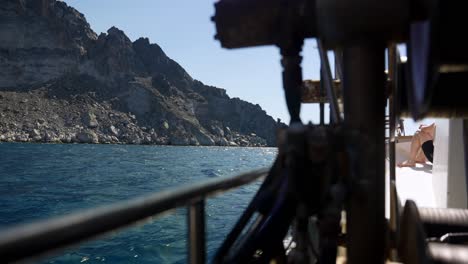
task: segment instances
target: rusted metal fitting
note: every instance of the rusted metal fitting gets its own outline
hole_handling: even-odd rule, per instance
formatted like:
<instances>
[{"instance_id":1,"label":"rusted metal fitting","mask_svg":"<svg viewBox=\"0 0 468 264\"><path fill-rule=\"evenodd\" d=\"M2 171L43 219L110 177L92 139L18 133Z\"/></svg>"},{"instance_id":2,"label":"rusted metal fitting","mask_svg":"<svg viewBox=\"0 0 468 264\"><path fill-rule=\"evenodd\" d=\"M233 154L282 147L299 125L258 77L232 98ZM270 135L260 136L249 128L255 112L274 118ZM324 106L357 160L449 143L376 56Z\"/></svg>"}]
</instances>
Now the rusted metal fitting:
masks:
<instances>
[{"instance_id":1,"label":"rusted metal fitting","mask_svg":"<svg viewBox=\"0 0 468 264\"><path fill-rule=\"evenodd\" d=\"M303 39L316 36L315 23L315 0L221 0L215 4L216 13L212 20L216 23L217 35L214 37L219 40L224 48L237 48L258 46L265 45L278 45L284 41L288 41L292 37Z\"/></svg>"}]
</instances>

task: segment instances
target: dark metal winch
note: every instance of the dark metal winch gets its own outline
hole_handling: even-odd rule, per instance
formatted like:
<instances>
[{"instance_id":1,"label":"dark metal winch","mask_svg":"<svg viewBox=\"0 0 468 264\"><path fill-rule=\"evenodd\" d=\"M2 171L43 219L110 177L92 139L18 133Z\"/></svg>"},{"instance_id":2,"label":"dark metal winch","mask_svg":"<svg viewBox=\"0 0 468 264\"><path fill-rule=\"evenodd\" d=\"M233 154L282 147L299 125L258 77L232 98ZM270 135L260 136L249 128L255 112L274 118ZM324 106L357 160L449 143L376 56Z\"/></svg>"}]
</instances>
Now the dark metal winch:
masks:
<instances>
[{"instance_id":1,"label":"dark metal winch","mask_svg":"<svg viewBox=\"0 0 468 264\"><path fill-rule=\"evenodd\" d=\"M297 0L293 1L277 0L221 0L215 4L216 14L213 19L217 29L217 38L225 48L241 48L265 45L274 45L278 47L282 56L284 90L291 122L284 151L281 147L277 161L283 159L290 162L272 168L310 181L302 184L285 181L295 193L305 195L293 202L295 208L304 208L302 201L312 197L319 200L317 193L327 193L333 187L318 184L317 179L341 179L340 189L345 198L341 207L329 204L320 204L324 208L333 208L346 211L346 234L347 262L352 263L382 263L387 256L395 261L396 256L388 252L402 244L396 238L405 238L404 234L399 234L398 223L400 218L395 203L390 228L385 218L385 128L388 121L390 130L390 149L395 147L395 139L392 135L395 131L398 117L409 115L416 119L427 116L468 117L468 97L460 87L468 82L468 57L464 38L458 33L460 26L468 24L460 2L437 0L402 0L388 1L366 0ZM321 126L301 126L300 107L302 101L329 102L331 123L354 135L345 139L343 144L347 163L333 163L342 170L333 176L312 166L315 162L304 158L304 149L300 146L310 146L298 132L306 128L316 132ZM306 38L317 38L318 47L322 66L320 83L303 82L301 70L301 48ZM313 263L309 257L316 247L303 245L311 242L304 235L308 230L303 211L298 209L294 213L293 233L299 244L298 249L290 258L291 263ZM338 246L335 232L320 232L320 240L331 248ZM326 49L335 49L337 74L332 75ZM406 43L408 48L408 61L401 61L395 43ZM332 251L318 252L319 263L334 263L336 256L329 258ZM434 260L441 261L436 255L425 255L418 262L408 259L408 263L423 263ZM333 140L323 140L323 154L333 150ZM391 117L386 121L385 110L388 101ZM438 253L440 249L431 245L428 250ZM391 181L395 180L395 168L391 170ZM394 163L395 153L390 150L390 157ZM406 258L406 251L400 249L401 257ZM322 86L326 92L327 99L323 99ZM423 236L419 236L420 242L425 245ZM413 224L421 220L410 218ZM280 183L277 188L284 188Z\"/></svg>"}]
</instances>

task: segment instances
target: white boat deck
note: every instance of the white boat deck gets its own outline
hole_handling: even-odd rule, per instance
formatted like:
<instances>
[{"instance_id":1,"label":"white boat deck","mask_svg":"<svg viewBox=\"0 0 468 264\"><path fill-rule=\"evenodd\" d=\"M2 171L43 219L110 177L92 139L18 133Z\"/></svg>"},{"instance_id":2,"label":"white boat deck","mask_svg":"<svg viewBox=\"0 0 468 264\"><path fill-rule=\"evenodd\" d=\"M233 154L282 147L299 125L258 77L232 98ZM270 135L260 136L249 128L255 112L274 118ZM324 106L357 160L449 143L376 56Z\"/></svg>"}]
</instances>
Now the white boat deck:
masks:
<instances>
[{"instance_id":1,"label":"white boat deck","mask_svg":"<svg viewBox=\"0 0 468 264\"><path fill-rule=\"evenodd\" d=\"M412 200L416 202L418 206L425 207L436 207L436 202L433 187L432 164L429 163L424 165L420 164L417 164L417 167L411 168L397 168L396 173L396 186L401 203L404 205L406 200Z\"/></svg>"},{"instance_id":2,"label":"white boat deck","mask_svg":"<svg viewBox=\"0 0 468 264\"><path fill-rule=\"evenodd\" d=\"M404 167L402 168L396 167L396 188L402 206L404 206L406 200L414 200L418 206L425 207L437 207L433 184L432 164L429 162L425 164L417 164L416 167ZM398 163L408 159L409 155L410 142L396 143L396 163ZM386 215L389 219L389 210L390 196L387 187L386 198ZM389 162L387 159L386 164L386 186L389 186Z\"/></svg>"},{"instance_id":3,"label":"white boat deck","mask_svg":"<svg viewBox=\"0 0 468 264\"><path fill-rule=\"evenodd\" d=\"M416 164L416 167L410 167L396 168L396 185L399 197L401 201L402 205L404 205L406 200L410 199L416 202L420 207L436 207L436 202L433 185L432 164L428 162L425 164ZM410 141L396 144L396 162L397 164L409 158Z\"/></svg>"}]
</instances>

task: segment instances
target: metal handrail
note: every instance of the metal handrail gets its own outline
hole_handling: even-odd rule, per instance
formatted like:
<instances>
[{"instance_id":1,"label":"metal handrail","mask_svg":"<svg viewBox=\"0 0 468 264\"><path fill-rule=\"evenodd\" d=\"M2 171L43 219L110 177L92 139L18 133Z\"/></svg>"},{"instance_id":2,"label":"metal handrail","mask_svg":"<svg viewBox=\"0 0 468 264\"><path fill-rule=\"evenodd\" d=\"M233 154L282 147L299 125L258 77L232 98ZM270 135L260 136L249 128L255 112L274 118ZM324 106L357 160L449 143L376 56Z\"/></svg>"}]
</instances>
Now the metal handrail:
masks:
<instances>
[{"instance_id":1,"label":"metal handrail","mask_svg":"<svg viewBox=\"0 0 468 264\"><path fill-rule=\"evenodd\" d=\"M9 263L43 255L51 251L71 245L141 221L169 210L188 205L189 245L189 263L203 263L205 259L205 243L204 230L205 226L204 215L204 201L207 197L219 194L233 188L239 187L266 176L268 169L261 169L233 177L214 179L168 190L111 205L96 208L30 224L26 224L11 228L0 233L0 258L2 262Z\"/></svg>"}]
</instances>

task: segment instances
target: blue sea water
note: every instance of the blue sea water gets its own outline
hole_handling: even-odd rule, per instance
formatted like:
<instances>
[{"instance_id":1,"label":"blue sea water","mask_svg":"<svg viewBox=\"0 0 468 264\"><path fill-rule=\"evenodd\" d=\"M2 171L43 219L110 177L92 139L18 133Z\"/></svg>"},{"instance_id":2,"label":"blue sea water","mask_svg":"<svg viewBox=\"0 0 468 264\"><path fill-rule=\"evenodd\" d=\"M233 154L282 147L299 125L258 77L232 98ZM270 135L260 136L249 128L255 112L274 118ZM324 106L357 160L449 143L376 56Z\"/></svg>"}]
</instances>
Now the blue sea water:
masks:
<instances>
[{"instance_id":1,"label":"blue sea water","mask_svg":"<svg viewBox=\"0 0 468 264\"><path fill-rule=\"evenodd\" d=\"M121 201L177 186L196 182L215 177L229 177L253 169L270 166L276 154L276 148L179 147L159 146L36 144L2 143L0 147L0 229L45 218L64 215L79 210ZM68 249L51 257L39 260L35 263L185 263L187 255L186 234L186 208L179 208L170 214L155 218L148 222ZM207 200L206 208L207 220L207 243L208 257L211 258L222 241L258 188L258 182Z\"/></svg>"}]
</instances>

